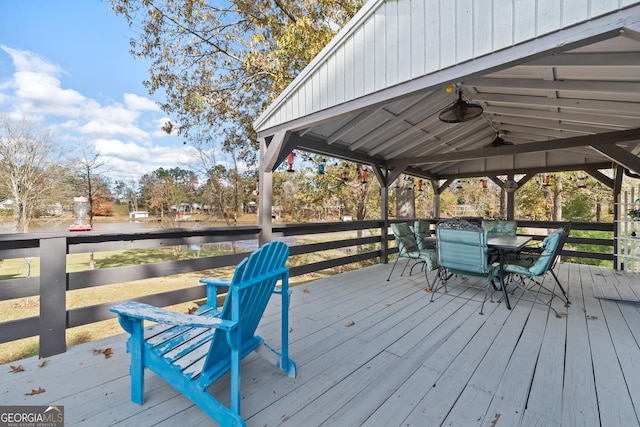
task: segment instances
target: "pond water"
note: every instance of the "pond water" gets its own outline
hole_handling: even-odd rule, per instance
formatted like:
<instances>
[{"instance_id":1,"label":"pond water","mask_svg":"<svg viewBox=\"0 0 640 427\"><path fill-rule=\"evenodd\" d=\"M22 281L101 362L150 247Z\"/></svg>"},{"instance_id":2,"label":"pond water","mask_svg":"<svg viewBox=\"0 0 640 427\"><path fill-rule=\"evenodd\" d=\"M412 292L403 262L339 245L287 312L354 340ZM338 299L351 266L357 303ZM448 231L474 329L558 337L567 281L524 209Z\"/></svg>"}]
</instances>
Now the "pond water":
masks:
<instances>
[{"instance_id":1,"label":"pond water","mask_svg":"<svg viewBox=\"0 0 640 427\"><path fill-rule=\"evenodd\" d=\"M98 221L94 223L93 230L99 233L119 233L136 232L148 230L156 230L160 228L157 222L145 221L118 221L100 222ZM32 221L29 232L39 233L56 232L54 233L66 232L73 223L73 220L67 219L53 219L47 220ZM258 248L258 239L236 241L238 246L247 251L251 251ZM201 222L195 222L185 221L180 223L181 228L205 227L211 226ZM0 233L9 233L11 229L11 223L7 221L0 222ZM285 242L290 246L299 244L294 236L277 239Z\"/></svg>"}]
</instances>

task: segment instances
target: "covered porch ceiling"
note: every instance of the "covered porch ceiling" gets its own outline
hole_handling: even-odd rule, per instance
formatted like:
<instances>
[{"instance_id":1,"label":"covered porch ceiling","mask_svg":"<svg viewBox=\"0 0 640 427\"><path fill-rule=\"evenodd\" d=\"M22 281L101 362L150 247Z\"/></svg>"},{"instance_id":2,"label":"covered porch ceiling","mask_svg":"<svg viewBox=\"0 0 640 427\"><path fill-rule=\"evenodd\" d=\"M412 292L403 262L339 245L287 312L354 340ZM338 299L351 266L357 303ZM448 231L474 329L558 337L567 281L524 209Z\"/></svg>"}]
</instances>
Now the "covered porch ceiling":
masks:
<instances>
[{"instance_id":1,"label":"covered porch ceiling","mask_svg":"<svg viewBox=\"0 0 640 427\"><path fill-rule=\"evenodd\" d=\"M375 70L361 75L374 79L374 89L350 92L346 84L358 85L346 71L347 58L342 59L342 67L334 60L349 39L357 36L357 23L379 12L385 1L370 1L364 7L372 10L365 11L328 46L255 123L259 136L265 144L262 160L262 170L274 170L292 150L297 149L373 166L382 182L389 186L401 172L433 180L486 176L494 179L498 176L544 172L582 170L611 186L611 181L598 170L621 166L631 175L640 173L640 4L635 4L525 40L466 60L462 54L456 53L457 61L443 67L442 53L438 70L394 82L389 76L402 60L403 53L391 58L389 13L400 14L400 1L395 9L384 8L384 24L372 28L385 32L385 61L372 61ZM483 107L480 117L460 123L447 123L439 120L440 111L454 103L460 90L466 101ZM382 85L375 68L386 68ZM497 136L507 143L491 144ZM357 59L358 43L354 43L353 54ZM367 27L363 24L363 39L367 39ZM498 35L487 38L495 45ZM402 34L394 37L402 42ZM470 30L475 37L480 33Z\"/></svg>"}]
</instances>

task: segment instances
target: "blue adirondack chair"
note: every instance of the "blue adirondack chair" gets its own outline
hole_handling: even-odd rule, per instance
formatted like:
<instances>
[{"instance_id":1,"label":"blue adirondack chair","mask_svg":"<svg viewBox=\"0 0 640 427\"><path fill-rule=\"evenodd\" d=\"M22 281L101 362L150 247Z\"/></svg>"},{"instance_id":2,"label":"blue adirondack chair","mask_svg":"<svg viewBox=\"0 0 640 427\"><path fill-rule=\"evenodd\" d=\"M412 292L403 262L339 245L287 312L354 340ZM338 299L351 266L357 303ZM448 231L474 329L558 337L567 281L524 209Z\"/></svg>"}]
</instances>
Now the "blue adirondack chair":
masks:
<instances>
[{"instance_id":1,"label":"blue adirondack chair","mask_svg":"<svg viewBox=\"0 0 640 427\"><path fill-rule=\"evenodd\" d=\"M296 376L296 365L288 356L288 269L285 264L289 254L289 248L282 242L270 242L257 250L238 264L232 279L228 282L211 280L207 303L192 315L173 312L149 305L131 301L111 307L111 311L118 313L120 325L131 334L127 343L127 349L131 354L131 400L141 405L144 401L144 368L148 368L192 401L222 426L245 426L244 421L240 414L240 372L241 360L253 351L264 356L292 378ZM280 353L268 346L255 332L272 293L279 293L282 298L282 348ZM231 408L223 405L205 390L230 369ZM224 283L229 285L228 295L220 312L216 307L216 288ZM146 329L143 324L145 320L159 323ZM274 286L279 278L282 283L281 289Z\"/></svg>"}]
</instances>

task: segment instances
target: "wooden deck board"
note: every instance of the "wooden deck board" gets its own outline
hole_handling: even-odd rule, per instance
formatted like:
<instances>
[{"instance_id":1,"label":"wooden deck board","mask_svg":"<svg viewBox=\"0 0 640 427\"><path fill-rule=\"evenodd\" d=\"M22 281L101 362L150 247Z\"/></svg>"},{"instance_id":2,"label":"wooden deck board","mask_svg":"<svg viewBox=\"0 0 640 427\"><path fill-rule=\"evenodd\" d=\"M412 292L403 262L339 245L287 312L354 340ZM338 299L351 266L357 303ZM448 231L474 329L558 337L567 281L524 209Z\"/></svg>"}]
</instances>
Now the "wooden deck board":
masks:
<instances>
[{"instance_id":1,"label":"wooden deck board","mask_svg":"<svg viewBox=\"0 0 640 427\"><path fill-rule=\"evenodd\" d=\"M599 426L599 421L597 397L595 390L595 384L593 375L585 375L585 372L592 372L593 370L588 331L588 322L595 320L587 316L585 305L585 297L583 290L582 282L577 266L566 264L567 270L571 269L576 280L567 290L569 298L572 303L567 320L567 334L564 367L564 384L562 400L562 425L579 426ZM585 286L590 286L588 280ZM561 278L562 283L567 283Z\"/></svg>"},{"instance_id":2,"label":"wooden deck board","mask_svg":"<svg viewBox=\"0 0 640 427\"><path fill-rule=\"evenodd\" d=\"M513 296L510 312L502 303L485 303L485 315L478 314L483 294L452 281L448 294L440 294L431 302L423 272L402 276L395 272L390 282L385 281L391 266L376 266L310 282L293 289L290 312L290 353L298 367L298 378L288 378L255 353L244 359L242 370L242 413L249 426L444 426L640 426L640 383L636 379L640 366L640 305L597 298L605 289L625 296L636 295L639 276L596 267L560 263L557 272L573 303L568 309L556 298L553 307L568 314L558 319L544 306ZM0 401L5 405L65 405L66 426L103 425L125 425L138 426L211 425L211 420L198 408L152 373L146 373L144 406L131 403L125 334L70 348L67 353L49 358L46 365L38 369L36 357L10 363L23 366L25 372L11 373L8 365L0 366ZM279 297L271 300L258 332L270 345L280 348ZM229 400L229 377L225 375L208 389L224 403ZM92 354L92 349L112 348L112 358ZM31 397L24 394L41 386L46 392Z\"/></svg>"}]
</instances>

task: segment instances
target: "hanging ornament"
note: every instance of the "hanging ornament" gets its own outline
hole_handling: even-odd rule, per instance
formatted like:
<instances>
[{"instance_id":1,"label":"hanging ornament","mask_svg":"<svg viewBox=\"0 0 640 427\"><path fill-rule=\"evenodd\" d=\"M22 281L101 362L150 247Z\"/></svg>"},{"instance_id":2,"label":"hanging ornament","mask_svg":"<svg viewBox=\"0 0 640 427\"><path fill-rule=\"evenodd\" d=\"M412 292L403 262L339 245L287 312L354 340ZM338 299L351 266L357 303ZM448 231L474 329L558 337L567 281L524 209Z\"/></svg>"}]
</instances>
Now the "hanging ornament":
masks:
<instances>
[{"instance_id":1,"label":"hanging ornament","mask_svg":"<svg viewBox=\"0 0 640 427\"><path fill-rule=\"evenodd\" d=\"M421 178L418 182L418 191L421 192L423 191L423 182Z\"/></svg>"},{"instance_id":2,"label":"hanging ornament","mask_svg":"<svg viewBox=\"0 0 640 427\"><path fill-rule=\"evenodd\" d=\"M293 168L294 159L295 155L292 151L288 156L287 163L288 161L288 167L287 172L295 172Z\"/></svg>"},{"instance_id":3,"label":"hanging ornament","mask_svg":"<svg viewBox=\"0 0 640 427\"><path fill-rule=\"evenodd\" d=\"M256 181L256 186L255 191L254 189L252 193L254 196L258 196L259 194L259 178L257 178Z\"/></svg>"},{"instance_id":4,"label":"hanging ornament","mask_svg":"<svg viewBox=\"0 0 640 427\"><path fill-rule=\"evenodd\" d=\"M543 185L547 187L550 186L550 175L545 175Z\"/></svg>"},{"instance_id":5,"label":"hanging ornament","mask_svg":"<svg viewBox=\"0 0 640 427\"><path fill-rule=\"evenodd\" d=\"M346 182L349 178L349 171L346 169L345 168L342 172L341 177L342 181Z\"/></svg>"},{"instance_id":6,"label":"hanging ornament","mask_svg":"<svg viewBox=\"0 0 640 427\"><path fill-rule=\"evenodd\" d=\"M485 189L488 187L488 181L487 179L483 179L481 180L482 188Z\"/></svg>"},{"instance_id":7,"label":"hanging ornament","mask_svg":"<svg viewBox=\"0 0 640 427\"><path fill-rule=\"evenodd\" d=\"M366 166L362 168L361 173L361 182L362 184L366 184L367 182L367 170Z\"/></svg>"},{"instance_id":8,"label":"hanging ornament","mask_svg":"<svg viewBox=\"0 0 640 427\"><path fill-rule=\"evenodd\" d=\"M583 189L587 187L586 183L587 177L585 176L581 176L583 177L578 177L578 184L577 188Z\"/></svg>"},{"instance_id":9,"label":"hanging ornament","mask_svg":"<svg viewBox=\"0 0 640 427\"><path fill-rule=\"evenodd\" d=\"M325 173L325 164L326 160L324 158L318 165L318 174L320 175L324 175Z\"/></svg>"}]
</instances>

